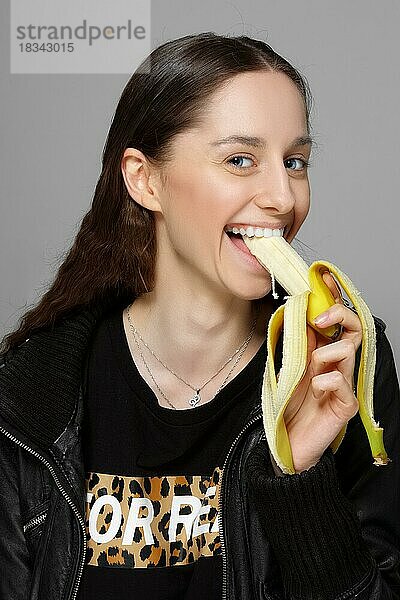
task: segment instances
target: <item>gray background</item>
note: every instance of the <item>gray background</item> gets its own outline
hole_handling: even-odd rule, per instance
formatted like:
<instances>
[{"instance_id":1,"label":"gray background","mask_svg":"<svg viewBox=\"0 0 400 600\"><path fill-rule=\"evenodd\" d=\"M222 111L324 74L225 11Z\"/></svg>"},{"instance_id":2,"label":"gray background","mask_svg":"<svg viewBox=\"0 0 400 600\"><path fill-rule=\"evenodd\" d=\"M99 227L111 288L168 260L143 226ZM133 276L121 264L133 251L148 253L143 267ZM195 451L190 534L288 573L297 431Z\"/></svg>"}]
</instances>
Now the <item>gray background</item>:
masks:
<instances>
[{"instance_id":1,"label":"gray background","mask_svg":"<svg viewBox=\"0 0 400 600\"><path fill-rule=\"evenodd\" d=\"M397 313L399 282L396 256L400 255L397 142L400 137L399 113L400 61L397 42L400 5L398 1L347 0L267 1L228 2L211 0L152 0L152 48L174 37L209 30L225 34L245 34L263 39L295 65L308 78L314 98L313 133L320 145L314 152L310 173L312 192L310 213L297 237L305 245L295 245L311 260L328 259L349 275L373 313L384 320L397 363L400 356L400 335ZM0 62L2 87L0 116L1 122L0 321L0 338L14 328L19 318L45 292L89 207L100 170L101 153L116 103L130 75L9 75L9 9L2 1L0 8L2 28Z\"/></svg>"}]
</instances>

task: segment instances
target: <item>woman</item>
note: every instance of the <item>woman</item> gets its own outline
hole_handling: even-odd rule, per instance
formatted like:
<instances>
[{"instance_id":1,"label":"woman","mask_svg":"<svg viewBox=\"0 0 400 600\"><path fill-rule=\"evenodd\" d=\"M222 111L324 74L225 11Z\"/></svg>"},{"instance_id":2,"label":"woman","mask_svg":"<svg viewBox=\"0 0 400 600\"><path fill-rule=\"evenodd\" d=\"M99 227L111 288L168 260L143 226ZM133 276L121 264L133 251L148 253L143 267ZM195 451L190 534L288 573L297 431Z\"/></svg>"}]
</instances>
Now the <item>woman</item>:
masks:
<instances>
[{"instance_id":1,"label":"woman","mask_svg":"<svg viewBox=\"0 0 400 600\"><path fill-rule=\"evenodd\" d=\"M398 493L400 437L398 380L384 321L374 316L378 338L374 412L384 425L386 449L393 462L379 470L373 465L352 389L360 358L361 328L357 313L342 302L332 277L325 278L337 299L324 325L341 322L345 330L340 340L328 344L309 330L310 363L303 382L291 400L288 423L296 474L284 475L271 458L263 429L260 396L266 357L266 325L280 302L271 298L271 277L227 228L254 226L279 230L291 242L307 216L311 197L307 170L312 144L309 121L311 96L304 78L283 58L262 41L204 33L174 40L156 48L124 88L109 133L93 204L51 288L4 341L0 386L1 410L0 523L1 598L23 599L196 598L335 598L384 599L400 598ZM335 455L329 445L347 422L347 433Z\"/></svg>"}]
</instances>

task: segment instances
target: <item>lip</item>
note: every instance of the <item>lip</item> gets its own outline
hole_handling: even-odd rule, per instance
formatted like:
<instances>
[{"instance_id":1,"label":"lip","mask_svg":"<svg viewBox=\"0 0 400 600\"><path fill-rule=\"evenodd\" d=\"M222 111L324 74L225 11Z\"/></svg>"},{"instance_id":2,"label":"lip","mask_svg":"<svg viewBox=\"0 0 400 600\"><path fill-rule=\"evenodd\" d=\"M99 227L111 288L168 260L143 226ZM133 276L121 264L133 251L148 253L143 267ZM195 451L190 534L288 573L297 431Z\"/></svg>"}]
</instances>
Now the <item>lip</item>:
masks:
<instances>
[{"instance_id":1,"label":"lip","mask_svg":"<svg viewBox=\"0 0 400 600\"><path fill-rule=\"evenodd\" d=\"M284 228L285 230L289 228L289 223L269 223L261 221L257 223L229 223L225 226L224 230L234 227L241 228L241 227L246 229L248 227L259 228L280 229Z\"/></svg>"}]
</instances>

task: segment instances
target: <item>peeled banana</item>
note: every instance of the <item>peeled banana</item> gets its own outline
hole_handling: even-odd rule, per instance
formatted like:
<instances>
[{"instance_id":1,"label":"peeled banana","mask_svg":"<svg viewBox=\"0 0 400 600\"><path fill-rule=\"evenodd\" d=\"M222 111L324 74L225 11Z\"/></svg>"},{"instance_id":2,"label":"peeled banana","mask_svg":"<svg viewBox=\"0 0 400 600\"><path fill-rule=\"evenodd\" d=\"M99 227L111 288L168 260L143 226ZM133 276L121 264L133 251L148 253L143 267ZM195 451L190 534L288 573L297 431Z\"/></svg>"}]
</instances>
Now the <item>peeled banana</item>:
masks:
<instances>
[{"instance_id":1,"label":"peeled banana","mask_svg":"<svg viewBox=\"0 0 400 600\"><path fill-rule=\"evenodd\" d=\"M375 465L385 465L390 461L385 450L383 440L383 428L374 420L373 409L373 393L376 358L376 335L374 319L367 305L350 279L336 266L324 260L315 261L309 266L282 236L264 237L253 237L243 236L243 240L250 251L270 273L272 278L273 294L276 299L275 277L288 293L285 304L281 305L272 315L268 324L267 343L268 353L262 388L262 406L264 427L271 454L282 471L287 474L295 474L292 453L284 419L285 409L307 368L307 323L321 335L333 341L339 338L342 332L341 325L335 325L321 329L314 324L313 319L336 303L322 276L327 270L333 273L353 304L362 325L362 343L357 385L357 397L359 404L359 413L368 438ZM283 346L282 367L277 378L275 371L274 357L277 343L283 327ZM336 452L346 433L347 423L329 446Z\"/></svg>"}]
</instances>

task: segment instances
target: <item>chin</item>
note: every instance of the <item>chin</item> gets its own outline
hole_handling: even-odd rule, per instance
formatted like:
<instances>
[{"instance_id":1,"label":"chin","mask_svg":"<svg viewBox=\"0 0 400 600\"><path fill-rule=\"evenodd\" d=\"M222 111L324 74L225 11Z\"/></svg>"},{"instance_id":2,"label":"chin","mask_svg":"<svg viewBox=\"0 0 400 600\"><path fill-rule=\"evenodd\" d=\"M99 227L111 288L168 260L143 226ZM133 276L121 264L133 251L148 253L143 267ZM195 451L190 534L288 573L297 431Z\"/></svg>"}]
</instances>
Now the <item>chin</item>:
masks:
<instances>
[{"instance_id":1,"label":"chin","mask_svg":"<svg viewBox=\"0 0 400 600\"><path fill-rule=\"evenodd\" d=\"M265 285L260 285L248 286L248 284L246 288L238 289L233 289L231 290L234 295L241 298L245 300L259 300L265 298L266 302L269 297L271 290L271 284Z\"/></svg>"}]
</instances>

